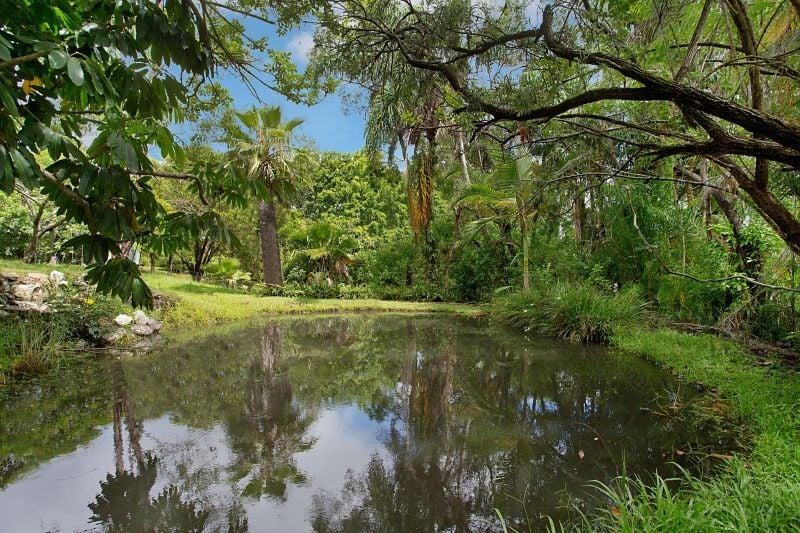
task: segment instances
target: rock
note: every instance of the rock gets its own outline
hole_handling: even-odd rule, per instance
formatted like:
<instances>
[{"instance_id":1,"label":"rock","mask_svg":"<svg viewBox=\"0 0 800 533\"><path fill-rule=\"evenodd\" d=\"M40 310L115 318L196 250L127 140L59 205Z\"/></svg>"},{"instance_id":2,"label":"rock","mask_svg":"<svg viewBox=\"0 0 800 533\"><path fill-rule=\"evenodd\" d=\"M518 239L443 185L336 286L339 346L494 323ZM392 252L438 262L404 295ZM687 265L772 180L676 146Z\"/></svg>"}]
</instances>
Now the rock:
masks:
<instances>
[{"instance_id":1,"label":"rock","mask_svg":"<svg viewBox=\"0 0 800 533\"><path fill-rule=\"evenodd\" d=\"M155 331L159 331L162 327L162 322L156 319L152 318L150 318L147 323L147 327L148 326Z\"/></svg>"},{"instance_id":2,"label":"rock","mask_svg":"<svg viewBox=\"0 0 800 533\"><path fill-rule=\"evenodd\" d=\"M141 324L135 324L131 329L134 334L141 336L148 336L153 334L153 329L149 326Z\"/></svg>"},{"instance_id":3,"label":"rock","mask_svg":"<svg viewBox=\"0 0 800 533\"><path fill-rule=\"evenodd\" d=\"M47 274L37 273L29 273L18 281L19 283L26 284L36 284L41 285L49 282L49 277Z\"/></svg>"},{"instance_id":4,"label":"rock","mask_svg":"<svg viewBox=\"0 0 800 533\"><path fill-rule=\"evenodd\" d=\"M126 336L126 330L121 327L107 334L103 337L104 341L109 344L113 344Z\"/></svg>"},{"instance_id":5,"label":"rock","mask_svg":"<svg viewBox=\"0 0 800 533\"><path fill-rule=\"evenodd\" d=\"M25 301L42 301L45 296L45 292L39 284L17 284L12 287L11 292L15 299Z\"/></svg>"},{"instance_id":6,"label":"rock","mask_svg":"<svg viewBox=\"0 0 800 533\"><path fill-rule=\"evenodd\" d=\"M114 320L115 323L120 326L125 326L131 323L134 319L130 315L124 314L119 314Z\"/></svg>"},{"instance_id":7,"label":"rock","mask_svg":"<svg viewBox=\"0 0 800 533\"><path fill-rule=\"evenodd\" d=\"M147 352L152 351L162 340L160 335L156 334L149 337L144 337L140 340L130 347L138 353Z\"/></svg>"},{"instance_id":8,"label":"rock","mask_svg":"<svg viewBox=\"0 0 800 533\"><path fill-rule=\"evenodd\" d=\"M40 303L29 301L23 301L15 300L14 303L19 311L29 311L43 313L47 313L51 310L48 305L44 303Z\"/></svg>"},{"instance_id":9,"label":"rock","mask_svg":"<svg viewBox=\"0 0 800 533\"><path fill-rule=\"evenodd\" d=\"M3 317L9 316L10 313L6 312L8 311L0 310L0 318L5 318Z\"/></svg>"},{"instance_id":10,"label":"rock","mask_svg":"<svg viewBox=\"0 0 800 533\"><path fill-rule=\"evenodd\" d=\"M49 275L49 280L53 285L58 286L63 286L68 285L65 274L57 270L53 270Z\"/></svg>"},{"instance_id":11,"label":"rock","mask_svg":"<svg viewBox=\"0 0 800 533\"><path fill-rule=\"evenodd\" d=\"M0 278L4 278L11 281L15 281L19 279L20 275L18 273L12 272L0 272Z\"/></svg>"},{"instance_id":12,"label":"rock","mask_svg":"<svg viewBox=\"0 0 800 533\"><path fill-rule=\"evenodd\" d=\"M140 310L136 310L133 315L133 319L137 325L147 325L149 319L146 314L142 311Z\"/></svg>"}]
</instances>

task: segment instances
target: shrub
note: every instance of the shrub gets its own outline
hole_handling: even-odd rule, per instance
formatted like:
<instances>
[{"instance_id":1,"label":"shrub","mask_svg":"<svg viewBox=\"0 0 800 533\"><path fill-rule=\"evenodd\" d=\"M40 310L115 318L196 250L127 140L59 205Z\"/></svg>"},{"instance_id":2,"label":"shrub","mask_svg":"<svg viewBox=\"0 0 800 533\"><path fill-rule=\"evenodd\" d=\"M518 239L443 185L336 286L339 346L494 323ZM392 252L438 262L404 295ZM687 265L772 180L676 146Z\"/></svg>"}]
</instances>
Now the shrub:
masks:
<instances>
[{"instance_id":1,"label":"shrub","mask_svg":"<svg viewBox=\"0 0 800 533\"><path fill-rule=\"evenodd\" d=\"M254 285L253 290L264 296L295 298L305 297L305 291L299 282L293 281L284 283L283 285L270 285L258 284Z\"/></svg>"},{"instance_id":2,"label":"shrub","mask_svg":"<svg viewBox=\"0 0 800 533\"><path fill-rule=\"evenodd\" d=\"M545 282L535 284L529 293L517 293L493 300L490 313L501 321L534 333L547 336L553 336L577 342L606 342L616 328L632 324L641 319L646 305L635 286L615 293L605 292L585 282L573 283L558 281Z\"/></svg>"},{"instance_id":3,"label":"shrub","mask_svg":"<svg viewBox=\"0 0 800 533\"><path fill-rule=\"evenodd\" d=\"M368 287L361 285L355 285L339 284L338 286L339 298L346 299L366 299L372 297L371 291Z\"/></svg>"},{"instance_id":4,"label":"shrub","mask_svg":"<svg viewBox=\"0 0 800 533\"><path fill-rule=\"evenodd\" d=\"M61 289L49 302L52 312L52 320L58 323L58 327L68 339L85 341L93 345L101 345L105 343L103 337L117 328L113 321L114 317L126 310L118 298L105 296L91 292L84 292L71 287Z\"/></svg>"}]
</instances>

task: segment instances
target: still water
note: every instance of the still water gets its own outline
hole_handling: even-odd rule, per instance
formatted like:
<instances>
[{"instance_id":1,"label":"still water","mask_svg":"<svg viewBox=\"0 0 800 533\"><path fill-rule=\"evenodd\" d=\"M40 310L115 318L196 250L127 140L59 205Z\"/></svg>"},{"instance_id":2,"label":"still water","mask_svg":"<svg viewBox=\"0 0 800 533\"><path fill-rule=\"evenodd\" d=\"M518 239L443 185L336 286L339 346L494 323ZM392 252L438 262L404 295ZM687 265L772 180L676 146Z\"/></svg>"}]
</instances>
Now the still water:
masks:
<instances>
[{"instance_id":1,"label":"still water","mask_svg":"<svg viewBox=\"0 0 800 533\"><path fill-rule=\"evenodd\" d=\"M629 475L672 474L674 452L698 445L702 440L692 422L674 414L687 411L697 393L664 372L636 358L607 352L604 348L527 337L485 321L434 316L356 315L280 318L267 323L199 332L148 356L78 365L0 402L0 532L73 531L403 531L492 531L497 527L495 507L512 523L521 523L527 514L534 531L542 526L541 517L570 518L570 508L607 505L586 482L609 481L624 468Z\"/></svg>"}]
</instances>

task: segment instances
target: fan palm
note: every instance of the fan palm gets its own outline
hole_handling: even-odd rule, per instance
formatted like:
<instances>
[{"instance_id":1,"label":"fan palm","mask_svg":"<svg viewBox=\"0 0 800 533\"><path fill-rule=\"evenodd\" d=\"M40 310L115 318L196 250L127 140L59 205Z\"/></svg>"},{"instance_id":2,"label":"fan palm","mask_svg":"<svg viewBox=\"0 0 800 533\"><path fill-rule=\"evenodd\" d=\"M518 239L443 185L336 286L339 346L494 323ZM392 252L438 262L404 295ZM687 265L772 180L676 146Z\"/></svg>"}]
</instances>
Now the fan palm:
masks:
<instances>
[{"instance_id":1,"label":"fan palm","mask_svg":"<svg viewBox=\"0 0 800 533\"><path fill-rule=\"evenodd\" d=\"M344 230L327 221L320 221L298 228L287 237L298 246L297 253L305 257L310 261L316 264L332 278L339 276L348 278L347 265L353 262L352 252L357 248L358 243L354 237L345 234Z\"/></svg>"},{"instance_id":2,"label":"fan palm","mask_svg":"<svg viewBox=\"0 0 800 533\"><path fill-rule=\"evenodd\" d=\"M507 221L511 221L519 227L521 238L523 277L523 290L527 292L530 288L529 259L529 231L537 211L537 179L541 174L541 166L530 154L499 155L496 159L500 161L494 168L486 183L470 185L455 202L471 203L488 214L471 223L463 235L465 240L471 240L486 224Z\"/></svg>"},{"instance_id":3,"label":"fan palm","mask_svg":"<svg viewBox=\"0 0 800 533\"><path fill-rule=\"evenodd\" d=\"M261 200L259 204L260 234L264 283L278 285L283 282L277 228L277 207L288 205L304 185L312 162L307 153L293 149L291 144L292 132L304 121L296 118L283 122L281 109L277 107L264 107L259 109L254 108L244 113L236 113L239 123L231 130L232 159L242 168L257 187Z\"/></svg>"}]
</instances>

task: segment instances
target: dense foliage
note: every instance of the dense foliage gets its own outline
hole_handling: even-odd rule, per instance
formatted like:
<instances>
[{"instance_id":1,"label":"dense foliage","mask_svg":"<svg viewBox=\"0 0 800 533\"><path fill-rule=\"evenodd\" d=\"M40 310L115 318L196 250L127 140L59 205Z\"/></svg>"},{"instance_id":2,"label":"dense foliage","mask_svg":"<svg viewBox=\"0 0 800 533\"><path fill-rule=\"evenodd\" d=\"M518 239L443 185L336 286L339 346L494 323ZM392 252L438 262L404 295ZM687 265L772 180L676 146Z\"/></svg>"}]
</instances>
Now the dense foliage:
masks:
<instances>
[{"instance_id":1,"label":"dense foliage","mask_svg":"<svg viewBox=\"0 0 800 533\"><path fill-rule=\"evenodd\" d=\"M54 364L64 346L99 345L122 301L150 307L154 297L138 264L218 283L221 291L186 280L180 290L230 306L243 303L242 292L261 296L485 302L493 316L529 332L585 342L608 342L647 353L660 362L678 361L693 380L708 375L726 385L763 434L778 434L772 445L794 466L787 422L751 400L796 402L796 387L768 383L767 379L710 340L635 329L643 320L799 348L796 275L800 250L800 1L589 0L585 1L401 0L0 0L0 258L87 265L87 281L108 297L64 290L52 299L53 317L0 316L0 376L28 375ZM722 477L741 493L720 484L694 486L700 505L673 498L665 484L633 494L628 486L604 488L624 509L606 517L609 528L640 530L654 515L687 528L701 522L713 529L796 525L796 496L775 486L749 488L745 462ZM235 79L264 101L278 95L308 105L339 89L348 104L366 111L364 150L349 154L318 151L295 133L303 120L289 119L274 104L242 109L222 83ZM304 67L263 37L266 24L279 36L314 27L314 46ZM288 455L278 485L259 478L246 488L250 494L279 496L299 477ZM778 462L757 456L753 462L762 478L777 470L788 488L797 484ZM173 316L204 312L189 297ZM312 422L288 410L299 436ZM369 377L371 361L360 358L355 379ZM148 501L154 519L170 494ZM721 369L696 370L706 360L721 362ZM112 492L123 477L109 477L103 490ZM251 444L236 452L258 459ZM156 466L140 458L143 473ZM767 393L750 390L763 380Z\"/></svg>"}]
</instances>

